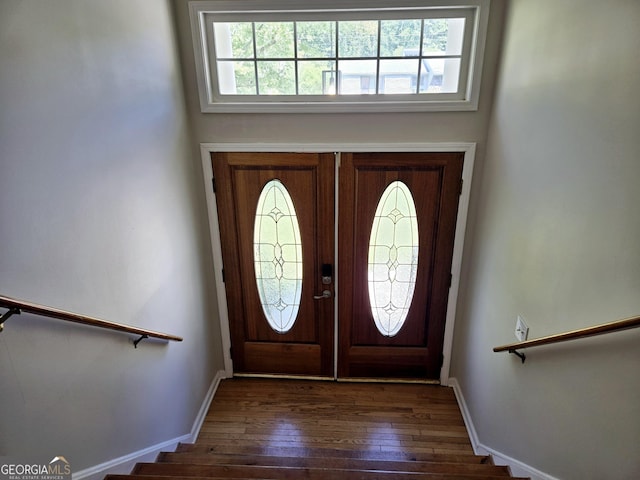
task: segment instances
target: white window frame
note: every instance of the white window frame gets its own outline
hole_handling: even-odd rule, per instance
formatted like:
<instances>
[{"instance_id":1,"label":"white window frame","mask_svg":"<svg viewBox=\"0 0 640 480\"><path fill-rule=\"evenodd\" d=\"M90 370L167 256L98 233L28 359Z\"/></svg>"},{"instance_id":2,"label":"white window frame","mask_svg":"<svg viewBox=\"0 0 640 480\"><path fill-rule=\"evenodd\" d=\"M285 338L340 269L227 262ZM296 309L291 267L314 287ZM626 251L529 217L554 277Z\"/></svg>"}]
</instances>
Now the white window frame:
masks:
<instances>
[{"instance_id":1,"label":"white window frame","mask_svg":"<svg viewBox=\"0 0 640 480\"><path fill-rule=\"evenodd\" d=\"M205 113L296 113L384 112L449 111L468 111L477 110L490 0L471 0L459 2L452 0L402 0L391 3L387 0L324 0L275 0L271 1L257 0L209 0L189 2L189 6L201 111ZM333 20L351 19L366 11L367 15L385 18L403 13L421 15L434 10L438 16L445 12L455 12L456 8L472 12L471 40L463 54L463 60L460 92L455 95L443 93L430 94L382 95L291 96L255 95L218 95L212 32L214 18L218 21L249 14L254 18L272 18L275 13L285 19L295 15L330 15Z\"/></svg>"}]
</instances>

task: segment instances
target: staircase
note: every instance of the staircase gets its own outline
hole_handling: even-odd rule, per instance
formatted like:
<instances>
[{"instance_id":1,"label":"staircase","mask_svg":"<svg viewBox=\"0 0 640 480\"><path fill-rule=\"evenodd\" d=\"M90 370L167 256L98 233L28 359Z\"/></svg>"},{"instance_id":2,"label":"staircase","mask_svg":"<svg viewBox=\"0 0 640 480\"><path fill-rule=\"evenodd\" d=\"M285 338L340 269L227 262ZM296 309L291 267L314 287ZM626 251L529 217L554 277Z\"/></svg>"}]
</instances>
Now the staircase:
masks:
<instances>
[{"instance_id":1,"label":"staircase","mask_svg":"<svg viewBox=\"0 0 640 480\"><path fill-rule=\"evenodd\" d=\"M160 453L156 463L138 463L130 475L108 475L105 480L178 480L219 479L337 480L341 479L380 480L495 480L511 478L507 467L493 465L490 457L474 455L458 408L451 390L443 387L419 385L363 384L252 379L236 379L222 381L196 443L179 445L175 452Z\"/></svg>"}]
</instances>

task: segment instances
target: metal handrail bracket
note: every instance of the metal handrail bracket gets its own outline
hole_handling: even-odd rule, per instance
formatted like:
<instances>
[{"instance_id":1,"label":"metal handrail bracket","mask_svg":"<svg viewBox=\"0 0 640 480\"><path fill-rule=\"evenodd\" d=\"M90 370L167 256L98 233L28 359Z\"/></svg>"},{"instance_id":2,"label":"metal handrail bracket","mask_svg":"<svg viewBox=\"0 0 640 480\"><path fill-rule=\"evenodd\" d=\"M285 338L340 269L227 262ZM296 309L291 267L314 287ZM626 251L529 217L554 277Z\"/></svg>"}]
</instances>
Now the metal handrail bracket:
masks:
<instances>
[{"instance_id":1,"label":"metal handrail bracket","mask_svg":"<svg viewBox=\"0 0 640 480\"><path fill-rule=\"evenodd\" d=\"M4 322L9 319L12 315L17 315L21 313L21 309L13 307L6 312L0 316L0 331L1 333L4 329Z\"/></svg>"}]
</instances>

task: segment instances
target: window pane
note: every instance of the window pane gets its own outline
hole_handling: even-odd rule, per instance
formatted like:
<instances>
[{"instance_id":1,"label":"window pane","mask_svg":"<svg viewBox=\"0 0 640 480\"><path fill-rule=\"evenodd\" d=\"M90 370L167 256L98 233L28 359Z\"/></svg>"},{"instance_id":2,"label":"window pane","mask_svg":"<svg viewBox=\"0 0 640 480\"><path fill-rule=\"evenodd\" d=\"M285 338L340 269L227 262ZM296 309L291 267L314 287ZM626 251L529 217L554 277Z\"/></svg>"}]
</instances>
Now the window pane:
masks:
<instances>
[{"instance_id":1,"label":"window pane","mask_svg":"<svg viewBox=\"0 0 640 480\"><path fill-rule=\"evenodd\" d=\"M217 61L218 77L218 81L220 94L225 95L256 95L255 73L254 62L248 61L243 62L239 61Z\"/></svg>"},{"instance_id":2,"label":"window pane","mask_svg":"<svg viewBox=\"0 0 640 480\"><path fill-rule=\"evenodd\" d=\"M448 33L446 54L451 55L461 55L463 46L465 23L465 18L451 18L447 19L448 27Z\"/></svg>"},{"instance_id":3,"label":"window pane","mask_svg":"<svg viewBox=\"0 0 640 480\"><path fill-rule=\"evenodd\" d=\"M397 59L380 61L380 93L389 94L409 94L417 92L417 83L419 59L414 59L403 60Z\"/></svg>"},{"instance_id":4,"label":"window pane","mask_svg":"<svg viewBox=\"0 0 640 480\"><path fill-rule=\"evenodd\" d=\"M344 94L348 95L357 94L376 94L376 76L377 62L374 60L340 60L338 65L339 71L339 94Z\"/></svg>"},{"instance_id":5,"label":"window pane","mask_svg":"<svg viewBox=\"0 0 640 480\"><path fill-rule=\"evenodd\" d=\"M339 58L350 57L373 57L377 56L378 30L378 21L343 21L338 22L339 36Z\"/></svg>"},{"instance_id":6,"label":"window pane","mask_svg":"<svg viewBox=\"0 0 640 480\"><path fill-rule=\"evenodd\" d=\"M368 254L368 288L371 311L378 331L385 336L392 337L400 331L407 317L414 293L417 274L419 242L417 218L415 204L411 193L406 184L396 180L385 189L377 206L371 230Z\"/></svg>"},{"instance_id":7,"label":"window pane","mask_svg":"<svg viewBox=\"0 0 640 480\"><path fill-rule=\"evenodd\" d=\"M453 93L457 92L458 88L460 72L460 68L461 62L459 58L454 58L452 59L445 59L444 64L442 82L440 91L443 93Z\"/></svg>"},{"instance_id":8,"label":"window pane","mask_svg":"<svg viewBox=\"0 0 640 480\"><path fill-rule=\"evenodd\" d=\"M259 95L295 95L296 91L295 84L295 68L294 61L260 61L257 65L258 73Z\"/></svg>"},{"instance_id":9,"label":"window pane","mask_svg":"<svg viewBox=\"0 0 640 480\"><path fill-rule=\"evenodd\" d=\"M421 75L420 93L455 93L458 91L460 68L461 63L459 58L451 59L427 59L423 60L423 65Z\"/></svg>"},{"instance_id":10,"label":"window pane","mask_svg":"<svg viewBox=\"0 0 640 480\"><path fill-rule=\"evenodd\" d=\"M253 45L253 34L251 22L240 22L238 23L214 23L215 46L217 58L254 58Z\"/></svg>"},{"instance_id":11,"label":"window pane","mask_svg":"<svg viewBox=\"0 0 640 480\"><path fill-rule=\"evenodd\" d=\"M330 21L324 22L296 22L298 49L297 53L299 58L331 58L335 57L336 51L336 39L335 34L336 22Z\"/></svg>"},{"instance_id":12,"label":"window pane","mask_svg":"<svg viewBox=\"0 0 640 480\"><path fill-rule=\"evenodd\" d=\"M256 22L255 27L257 58L294 58L294 47L293 22Z\"/></svg>"},{"instance_id":13,"label":"window pane","mask_svg":"<svg viewBox=\"0 0 640 480\"><path fill-rule=\"evenodd\" d=\"M420 45L420 38L421 20L417 19L411 20L387 20L381 21L380 34L380 56L418 56Z\"/></svg>"},{"instance_id":14,"label":"window pane","mask_svg":"<svg viewBox=\"0 0 640 480\"><path fill-rule=\"evenodd\" d=\"M463 42L465 18L444 18L442 19L426 19L424 22L423 55L461 55Z\"/></svg>"},{"instance_id":15,"label":"window pane","mask_svg":"<svg viewBox=\"0 0 640 480\"><path fill-rule=\"evenodd\" d=\"M336 94L335 82L336 76L335 61L300 61L298 65L299 70L298 74L299 76L299 94L304 95L317 95Z\"/></svg>"},{"instance_id":16,"label":"window pane","mask_svg":"<svg viewBox=\"0 0 640 480\"><path fill-rule=\"evenodd\" d=\"M299 226L292 198L284 185L278 180L272 180L265 185L259 197L254 224L254 263L257 288L264 314L270 326L278 333L285 333L293 327L299 310L302 288L302 247Z\"/></svg>"}]
</instances>

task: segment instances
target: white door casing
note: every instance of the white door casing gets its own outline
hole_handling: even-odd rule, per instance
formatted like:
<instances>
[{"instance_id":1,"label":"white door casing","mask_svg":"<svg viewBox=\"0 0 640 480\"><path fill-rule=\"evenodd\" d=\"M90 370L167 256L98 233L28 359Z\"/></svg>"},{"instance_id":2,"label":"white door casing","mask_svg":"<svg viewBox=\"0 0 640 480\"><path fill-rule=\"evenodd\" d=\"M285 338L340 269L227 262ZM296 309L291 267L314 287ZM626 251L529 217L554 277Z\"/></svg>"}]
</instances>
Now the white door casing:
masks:
<instances>
[{"instance_id":1,"label":"white door casing","mask_svg":"<svg viewBox=\"0 0 640 480\"><path fill-rule=\"evenodd\" d=\"M453 336L463 250L475 155L476 144L469 142L448 142L446 143L404 143L400 144L390 143L383 144L359 143L280 143L276 144L252 143L201 143L200 148L203 174L215 275L219 320L223 351L224 370L227 377L233 376L233 367L230 352L231 342L228 313L222 270L222 253L216 199L212 186L213 171L211 164L211 152L373 152L464 152L463 183L459 202L451 270L452 278L447 305L446 323L443 347L444 360L440 375L440 384L448 385Z\"/></svg>"}]
</instances>

